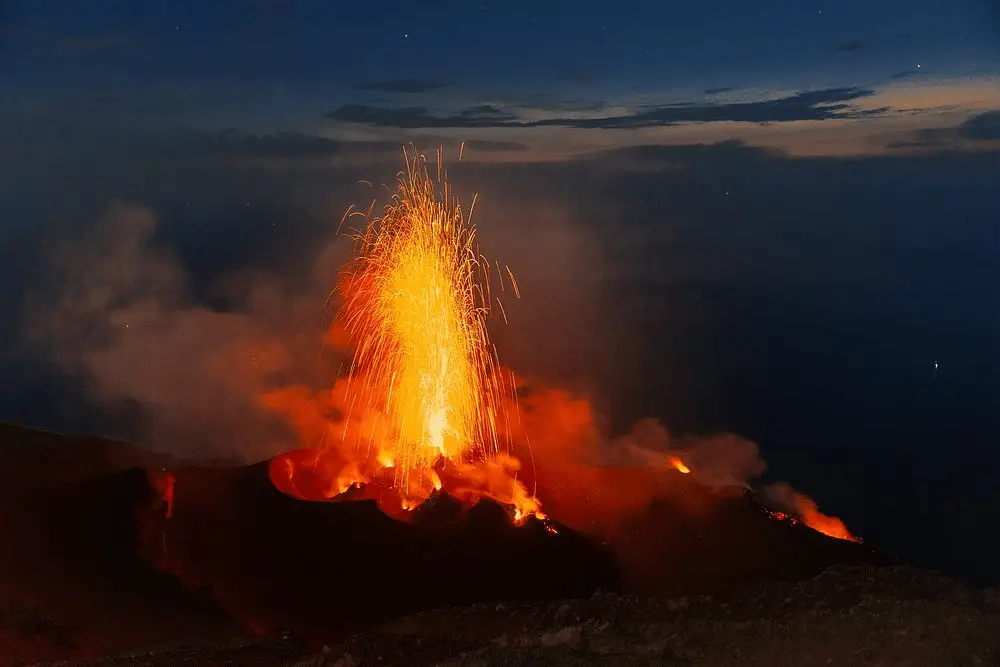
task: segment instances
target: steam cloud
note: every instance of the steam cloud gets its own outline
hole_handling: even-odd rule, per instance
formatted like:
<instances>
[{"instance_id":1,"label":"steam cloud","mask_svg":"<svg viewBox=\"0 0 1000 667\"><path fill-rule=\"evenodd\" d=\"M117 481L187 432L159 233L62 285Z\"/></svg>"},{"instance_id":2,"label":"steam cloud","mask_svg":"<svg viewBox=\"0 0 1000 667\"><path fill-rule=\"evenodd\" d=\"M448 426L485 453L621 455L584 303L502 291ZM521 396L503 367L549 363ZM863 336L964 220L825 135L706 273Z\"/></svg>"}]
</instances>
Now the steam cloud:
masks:
<instances>
[{"instance_id":1,"label":"steam cloud","mask_svg":"<svg viewBox=\"0 0 1000 667\"><path fill-rule=\"evenodd\" d=\"M156 244L157 219L146 207L116 203L85 237L56 244L50 281L39 289L28 314L25 337L38 357L84 382L94 403L110 408L139 407L144 439L149 446L193 458L225 457L256 461L296 447L316 445L336 423L339 430L348 413L332 383L343 355L336 336L326 336L327 352L321 356L322 312L332 286L331 267L340 267L349 245L333 238L319 256L312 286L293 291L275 277L262 273L243 277L226 310L208 308L194 299L188 276L180 262ZM583 526L611 531L623 515L668 492L671 456L683 461L701 483L720 488L746 487L759 478L766 468L754 443L733 434L675 437L656 419L642 419L627 434L612 438L590 401L538 378L522 378L513 446L546 503L546 509L561 509L560 519ZM519 281L543 283L545 271L571 276L580 261L595 265L568 224L557 224L533 242L541 262L518 255ZM822 518L812 501L784 484L769 487L764 495L775 504L805 518L808 513ZM541 312L529 312L514 329L540 324ZM559 295L563 303L583 305L582 294ZM545 349L536 334L552 328L535 328L532 343ZM623 470L639 476L621 481ZM525 234L523 229L513 228L510 236Z\"/></svg>"},{"instance_id":2,"label":"steam cloud","mask_svg":"<svg viewBox=\"0 0 1000 667\"><path fill-rule=\"evenodd\" d=\"M288 376L301 377L316 365L317 347L313 334L319 330L323 292L318 286L314 294L287 294L279 281L265 275L253 276L230 311L214 310L195 303L185 270L175 258L154 244L157 218L145 207L116 203L83 240L59 242L54 249L51 280L34 299L27 317L26 336L34 351L64 371L84 381L94 402L114 409L136 404L142 412L144 440L153 447L191 457L265 458L289 447L290 439L277 422L257 407L256 396L268 386ZM332 245L324 258L339 250Z\"/></svg>"}]
</instances>

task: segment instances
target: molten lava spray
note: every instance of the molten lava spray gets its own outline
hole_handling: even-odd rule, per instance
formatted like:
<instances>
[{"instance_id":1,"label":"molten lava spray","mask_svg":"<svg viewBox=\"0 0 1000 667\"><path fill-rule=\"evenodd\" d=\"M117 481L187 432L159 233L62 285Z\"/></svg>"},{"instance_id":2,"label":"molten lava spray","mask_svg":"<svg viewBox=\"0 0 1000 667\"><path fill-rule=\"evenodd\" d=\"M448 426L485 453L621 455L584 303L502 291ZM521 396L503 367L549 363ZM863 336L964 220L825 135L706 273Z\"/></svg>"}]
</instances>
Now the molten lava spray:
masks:
<instances>
[{"instance_id":1,"label":"molten lava spray","mask_svg":"<svg viewBox=\"0 0 1000 667\"><path fill-rule=\"evenodd\" d=\"M392 202L381 217L367 217L363 229L356 235L357 251L339 288L342 304L341 317L355 348L350 377L355 381L353 410L361 411L363 422L369 414L386 414L368 443L378 449L378 459L396 468L396 481L405 485L414 469L431 466L440 457L461 461L473 453L482 459L494 456L502 450L499 429L508 428L505 403L513 388L503 379L485 323L490 312L489 264L477 254L474 229L445 181L432 181L422 160L409 160Z\"/></svg>"},{"instance_id":2,"label":"molten lava spray","mask_svg":"<svg viewBox=\"0 0 1000 667\"><path fill-rule=\"evenodd\" d=\"M380 215L349 213L345 220L361 215L363 222L353 233L355 254L342 273L335 295L339 306L334 327L345 335L352 357L348 373L334 386L331 401L346 413L340 427L328 430L314 460L304 462L328 481L327 498L372 481L388 481L399 492L403 509L413 508L437 489L472 498L486 495L514 507L515 517L540 516L538 502L516 478L521 463L506 451L510 442L510 409L516 410L514 378L501 368L487 326L494 301L503 308L491 289L491 263L479 254L474 226L447 182L438 153L437 179L431 177L423 156L408 157L392 200ZM271 470L298 490L304 487L294 480L304 461L287 456ZM276 392L264 400L276 408L289 401L289 395ZM512 274L505 270L515 296L520 296Z\"/></svg>"}]
</instances>

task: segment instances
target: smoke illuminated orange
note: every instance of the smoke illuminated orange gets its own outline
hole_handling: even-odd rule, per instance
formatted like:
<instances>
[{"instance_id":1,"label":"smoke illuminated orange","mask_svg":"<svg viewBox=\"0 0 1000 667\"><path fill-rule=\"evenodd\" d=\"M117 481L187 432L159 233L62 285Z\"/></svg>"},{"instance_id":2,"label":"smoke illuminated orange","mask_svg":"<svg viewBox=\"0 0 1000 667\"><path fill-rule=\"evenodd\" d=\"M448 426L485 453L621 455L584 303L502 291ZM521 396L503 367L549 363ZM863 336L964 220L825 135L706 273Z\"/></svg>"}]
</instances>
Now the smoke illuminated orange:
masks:
<instances>
[{"instance_id":1,"label":"smoke illuminated orange","mask_svg":"<svg viewBox=\"0 0 1000 667\"><path fill-rule=\"evenodd\" d=\"M860 542L861 540L852 534L847 528L843 521L836 517L826 515L820 512L815 502L806 497L801 496L796 508L801 521L814 530L830 537L850 541Z\"/></svg>"},{"instance_id":2,"label":"smoke illuminated orange","mask_svg":"<svg viewBox=\"0 0 1000 667\"><path fill-rule=\"evenodd\" d=\"M859 542L863 541L849 531L843 521L836 517L827 515L820 511L815 501L807 496L796 491L786 484L775 484L770 486L767 492L773 502L777 503L791 511L791 513L774 510L770 511L771 516L776 519L793 523L801 523L818 532L831 537L848 541Z\"/></svg>"}]
</instances>

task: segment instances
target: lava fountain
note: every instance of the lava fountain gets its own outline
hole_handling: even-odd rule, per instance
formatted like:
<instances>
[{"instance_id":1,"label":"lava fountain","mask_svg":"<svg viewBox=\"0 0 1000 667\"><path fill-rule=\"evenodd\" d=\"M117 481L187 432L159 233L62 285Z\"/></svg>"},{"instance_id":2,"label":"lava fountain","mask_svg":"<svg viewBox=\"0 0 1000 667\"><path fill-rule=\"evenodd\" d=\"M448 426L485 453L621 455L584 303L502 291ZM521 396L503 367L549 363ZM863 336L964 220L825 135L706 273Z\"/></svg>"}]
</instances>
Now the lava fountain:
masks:
<instances>
[{"instance_id":1,"label":"lava fountain","mask_svg":"<svg viewBox=\"0 0 1000 667\"><path fill-rule=\"evenodd\" d=\"M344 223L360 218L364 221L348 233L355 241L354 256L342 272L333 297L338 305L333 327L346 336L352 358L346 373L334 386L330 400L344 411L343 420L325 430L320 446L310 452L293 452L274 460L271 475L278 487L302 497L333 497L361 487L391 488L406 511L442 489L465 500L488 496L512 507L517 518L539 514L539 503L516 478L520 462L509 454L511 409L516 409L514 378L500 366L487 326L495 304L502 313L503 306L493 286L519 297L517 284L510 270L491 263L479 253L475 227L448 183L439 151L437 177L433 178L422 155L406 156L406 169L399 174L396 191L381 215L349 211ZM271 395L272 408L281 397Z\"/></svg>"}]
</instances>

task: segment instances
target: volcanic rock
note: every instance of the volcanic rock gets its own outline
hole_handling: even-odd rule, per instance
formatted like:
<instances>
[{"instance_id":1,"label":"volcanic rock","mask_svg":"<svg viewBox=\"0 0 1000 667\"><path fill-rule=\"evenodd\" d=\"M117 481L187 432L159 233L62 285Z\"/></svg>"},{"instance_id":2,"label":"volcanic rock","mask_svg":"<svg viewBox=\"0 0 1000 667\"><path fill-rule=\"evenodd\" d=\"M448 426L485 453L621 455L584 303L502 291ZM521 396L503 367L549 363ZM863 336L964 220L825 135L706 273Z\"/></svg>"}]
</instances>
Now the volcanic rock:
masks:
<instances>
[{"instance_id":1,"label":"volcanic rock","mask_svg":"<svg viewBox=\"0 0 1000 667\"><path fill-rule=\"evenodd\" d=\"M49 659L80 658L197 635L232 636L245 632L244 627L211 601L144 561L137 550L140 537L135 512L148 491L146 472L134 466L176 465L177 461L117 442L93 438L74 438L0 424L0 665L14 665Z\"/></svg>"},{"instance_id":2,"label":"volcanic rock","mask_svg":"<svg viewBox=\"0 0 1000 667\"><path fill-rule=\"evenodd\" d=\"M704 595L669 600L628 596L602 596L594 600L570 600L551 603L529 602L438 609L406 617L315 651L311 656L289 659L302 651L281 637L260 640L169 645L89 663L92 667L203 665L243 665L307 667L426 667L533 666L572 667L653 665L807 667L846 665L854 667L923 667L945 665L996 665L1000 659L1000 590L976 590L935 574L900 567L882 568L838 566L808 580L758 586L724 600Z\"/></svg>"},{"instance_id":3,"label":"volcanic rock","mask_svg":"<svg viewBox=\"0 0 1000 667\"><path fill-rule=\"evenodd\" d=\"M463 513L463 506L461 501L444 491L435 490L427 499L412 511L412 522L417 524L434 525L441 525L460 520Z\"/></svg>"},{"instance_id":4,"label":"volcanic rock","mask_svg":"<svg viewBox=\"0 0 1000 667\"><path fill-rule=\"evenodd\" d=\"M668 495L657 498L642 510L626 516L610 545L624 574L626 589L633 593L670 597L698 593L726 594L740 591L756 583L767 581L790 581L808 578L833 565L892 565L900 562L864 544L828 537L798 522L776 519L760 504L749 490L737 488L709 489L689 482L685 475L675 475L679 479Z\"/></svg>"},{"instance_id":5,"label":"volcanic rock","mask_svg":"<svg viewBox=\"0 0 1000 667\"><path fill-rule=\"evenodd\" d=\"M184 468L173 472L176 480L172 518L160 520L166 544L160 563L192 586L210 589L213 597L261 633L291 628L314 638L338 638L351 631L430 607L509 599L552 599L589 596L598 585L617 586L620 580L610 555L603 547L568 530L550 531L533 520L516 527L506 508L483 498L457 520L447 511L435 522L433 508L417 522L398 521L382 513L375 501L309 502L294 499L273 488L266 463L241 468L217 469Z\"/></svg>"},{"instance_id":6,"label":"volcanic rock","mask_svg":"<svg viewBox=\"0 0 1000 667\"><path fill-rule=\"evenodd\" d=\"M835 665L869 666L996 665L1000 659L1000 591L978 591L934 574L903 568L840 567L805 581L757 586L726 600L704 596L673 600L627 596L546 604L524 604L436 610L400 620L328 648L324 653L294 664L298 667L328 667L349 662L357 667L391 665L469 667L488 665L612 666L665 665L803 667Z\"/></svg>"}]
</instances>

